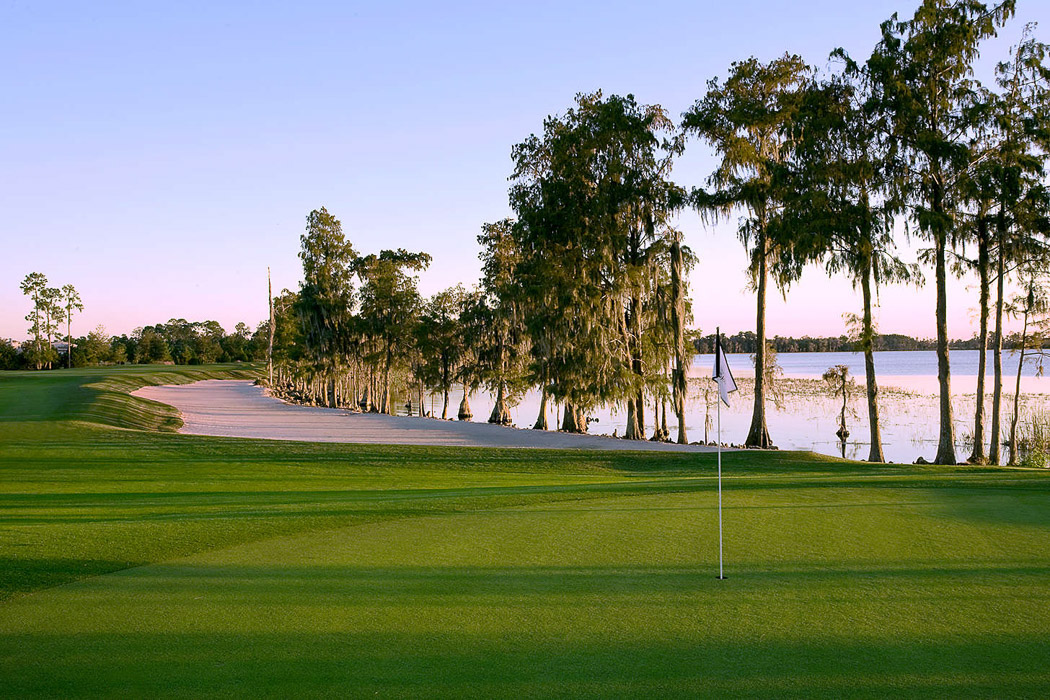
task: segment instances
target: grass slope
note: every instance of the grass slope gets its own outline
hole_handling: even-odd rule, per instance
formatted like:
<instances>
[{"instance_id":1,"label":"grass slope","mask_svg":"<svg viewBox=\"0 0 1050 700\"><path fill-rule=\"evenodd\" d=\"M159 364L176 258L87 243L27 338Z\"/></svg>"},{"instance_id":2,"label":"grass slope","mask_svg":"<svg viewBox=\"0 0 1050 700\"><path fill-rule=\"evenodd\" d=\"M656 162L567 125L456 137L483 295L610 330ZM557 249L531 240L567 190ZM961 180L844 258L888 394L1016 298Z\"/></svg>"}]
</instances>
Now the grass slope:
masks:
<instances>
[{"instance_id":1,"label":"grass slope","mask_svg":"<svg viewBox=\"0 0 1050 700\"><path fill-rule=\"evenodd\" d=\"M725 455L728 581L718 581L714 463L708 454L608 453L334 445L200 438L155 430L174 425L171 410L122 393L144 383L191 381L228 370L134 369L0 375L0 597L0 677L4 695L227 695L536 696L739 695L774 696L1047 696L1050 686L1050 480L1035 471L866 465L795 453Z\"/></svg>"}]
</instances>

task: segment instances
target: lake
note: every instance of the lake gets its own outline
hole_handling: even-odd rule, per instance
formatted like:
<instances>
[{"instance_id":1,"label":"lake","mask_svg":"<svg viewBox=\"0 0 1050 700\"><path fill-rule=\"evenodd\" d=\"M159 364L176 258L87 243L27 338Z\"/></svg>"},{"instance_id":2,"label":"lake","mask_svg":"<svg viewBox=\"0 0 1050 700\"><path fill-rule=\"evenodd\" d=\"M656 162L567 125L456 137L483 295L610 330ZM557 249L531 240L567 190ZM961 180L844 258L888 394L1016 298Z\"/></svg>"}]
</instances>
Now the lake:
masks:
<instances>
[{"instance_id":1,"label":"lake","mask_svg":"<svg viewBox=\"0 0 1050 700\"><path fill-rule=\"evenodd\" d=\"M829 353L778 353L778 363L788 376L819 377L831 366L843 364L849 367L851 374L860 377L864 377L864 358L861 353L833 352ZM887 351L874 353L877 376L937 376L937 366L936 353L932 351ZM950 352L951 371L953 377L976 377L978 373L979 350L956 350ZM743 374L753 374L753 363L749 354L729 354L727 358L731 367ZM1003 373L1011 378L1016 375L1020 354L1005 350L1002 355ZM694 367L712 369L713 355L707 354L694 357ZM1026 356L1024 376L1035 377L1039 369L1033 358ZM992 355L989 351L987 358L986 376L991 377L993 373Z\"/></svg>"},{"instance_id":2,"label":"lake","mask_svg":"<svg viewBox=\"0 0 1050 700\"><path fill-rule=\"evenodd\" d=\"M858 384L846 422L851 434L845 445L845 457L865 460L869 448L864 380L863 357L860 353L780 353L777 360L784 373L781 405L767 403L767 424L774 443L782 449L800 449L841 456L844 448L836 436L841 400L832 397L819 378L831 365L846 364ZM874 353L880 389L881 426L886 459L895 462L912 462L921 456L930 461L936 453L939 425L936 353L931 351L895 351ZM975 400L978 351L960 350L951 352L954 419L960 461L970 454ZM686 418L689 441L715 440L715 409L713 383L709 380L713 355L698 355L694 360ZM750 355L730 354L727 361L742 385L740 393L731 396L731 406L722 410L722 442L737 444L745 440L754 403L749 383L754 371ZM1038 367L1026 359L1022 383L1021 411L1050 411L1050 380L1038 375ZM605 409L594 412L591 433L623 435L625 424L625 411ZM528 428L535 422L539 407L539 392L529 392L510 410L517 427ZM1019 355L1004 350L1004 434L1008 423ZM494 401L489 395L479 392L469 397L475 420L486 421ZM992 366L989 352L987 373L986 436L990 431ZM450 400L450 414L455 415L462 393L456 391ZM651 405L645 417L647 435L653 431L653 413ZM672 413L667 417L672 436L676 435L677 422ZM556 415L553 406L548 414L552 425ZM440 397L436 399L436 409L440 413Z\"/></svg>"}]
</instances>

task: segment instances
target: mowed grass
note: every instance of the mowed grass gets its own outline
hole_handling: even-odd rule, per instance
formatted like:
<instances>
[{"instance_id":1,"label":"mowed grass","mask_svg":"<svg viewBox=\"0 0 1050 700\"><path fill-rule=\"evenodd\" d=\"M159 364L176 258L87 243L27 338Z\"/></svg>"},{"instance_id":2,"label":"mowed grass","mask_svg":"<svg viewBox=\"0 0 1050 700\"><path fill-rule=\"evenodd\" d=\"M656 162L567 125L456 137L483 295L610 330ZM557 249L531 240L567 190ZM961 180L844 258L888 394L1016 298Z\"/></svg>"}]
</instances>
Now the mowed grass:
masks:
<instances>
[{"instance_id":1,"label":"mowed grass","mask_svg":"<svg viewBox=\"0 0 1050 700\"><path fill-rule=\"evenodd\" d=\"M865 465L798 453L728 453L724 459L727 580L718 581L714 456L334 445L204 438L175 434L178 419L172 409L125 394L140 384L229 376L231 369L197 369L145 368L0 374L0 696L227 695L474 696L868 696L1047 697L1050 685L1050 480L1040 471Z\"/></svg>"}]
</instances>

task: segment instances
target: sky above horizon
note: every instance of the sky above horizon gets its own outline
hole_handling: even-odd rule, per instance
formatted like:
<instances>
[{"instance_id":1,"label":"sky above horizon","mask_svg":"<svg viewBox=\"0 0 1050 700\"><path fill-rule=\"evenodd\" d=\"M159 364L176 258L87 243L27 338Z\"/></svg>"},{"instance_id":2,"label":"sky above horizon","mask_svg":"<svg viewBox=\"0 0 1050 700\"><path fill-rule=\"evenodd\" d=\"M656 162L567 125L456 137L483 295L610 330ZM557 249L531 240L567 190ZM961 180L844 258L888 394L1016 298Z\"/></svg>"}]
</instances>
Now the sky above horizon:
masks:
<instances>
[{"instance_id":1,"label":"sky above horizon","mask_svg":"<svg viewBox=\"0 0 1050 700\"><path fill-rule=\"evenodd\" d=\"M297 254L307 212L323 206L342 220L344 233L362 254L395 247L431 252L434 262L419 280L424 295L479 278L477 235L481 224L511 215L507 200L511 147L541 129L545 116L565 112L578 92L633 93L642 104L662 104L675 119L703 95L708 79L725 76L731 62L753 55L765 61L790 51L823 68L829 52L840 45L856 57L867 56L878 37L879 24L894 12L910 17L917 2L873 2L741 0L731 3L627 2L449 3L55 3L9 2L0 7L0 64L5 66L0 124L0 337L25 338L30 304L18 287L28 272L43 272L53 286L74 283L87 307L75 320L75 336L103 324L112 335L175 318L218 320L229 332L239 320L254 326L267 316L266 269L272 268L274 290L297 287L302 275ZM709 228L687 212L678 222L699 261L690 278L695 324L706 332L754 330L755 310L734 220ZM859 293L815 267L784 298L771 293L767 321L769 335L839 335L845 331L843 314L859 311ZM880 330L930 338L934 333L934 289L927 286L885 288L878 313ZM986 80L1029 21L1041 21L1035 37L1050 42L1050 4L1021 0L1016 17L983 50L978 76ZM949 335L970 338L976 328L974 279L962 279L949 288ZM702 185L714 161L707 146L692 139L672 176L682 186ZM917 246L904 243L901 256L914 261Z\"/></svg>"}]
</instances>

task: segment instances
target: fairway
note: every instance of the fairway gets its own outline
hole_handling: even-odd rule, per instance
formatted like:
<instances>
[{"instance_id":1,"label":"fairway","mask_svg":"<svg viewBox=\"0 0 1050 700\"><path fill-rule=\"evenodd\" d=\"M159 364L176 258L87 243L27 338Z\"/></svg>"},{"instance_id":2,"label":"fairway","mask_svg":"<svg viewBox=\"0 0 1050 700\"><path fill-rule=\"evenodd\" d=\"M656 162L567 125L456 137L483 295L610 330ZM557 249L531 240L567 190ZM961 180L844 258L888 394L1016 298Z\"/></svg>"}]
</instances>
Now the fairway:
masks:
<instances>
[{"instance_id":1,"label":"fairway","mask_svg":"<svg viewBox=\"0 0 1050 700\"><path fill-rule=\"evenodd\" d=\"M546 451L294 443L179 435L177 418L164 406L126 395L137 386L232 376L226 368L196 370L142 368L0 374L0 694L15 697L87 695L185 696L236 695L691 697L706 695L832 697L1046 697L1050 691L1050 483L1045 471L874 465L846 462L801 453L736 453L725 456L726 581L717 580L717 506L713 454Z\"/></svg>"}]
</instances>

